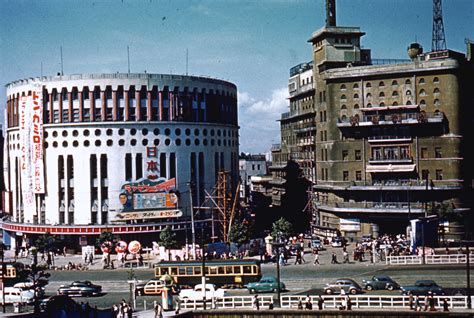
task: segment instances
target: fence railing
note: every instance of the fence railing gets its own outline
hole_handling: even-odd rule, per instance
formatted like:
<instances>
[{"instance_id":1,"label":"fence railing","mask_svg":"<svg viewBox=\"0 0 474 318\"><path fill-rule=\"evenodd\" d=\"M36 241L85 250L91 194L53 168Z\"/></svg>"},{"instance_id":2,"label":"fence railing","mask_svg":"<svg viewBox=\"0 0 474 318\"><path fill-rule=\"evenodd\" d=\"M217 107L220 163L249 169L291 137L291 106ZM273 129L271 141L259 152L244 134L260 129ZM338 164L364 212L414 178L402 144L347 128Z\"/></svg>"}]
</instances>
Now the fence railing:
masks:
<instances>
[{"instance_id":1,"label":"fence railing","mask_svg":"<svg viewBox=\"0 0 474 318\"><path fill-rule=\"evenodd\" d=\"M402 308L410 309L410 303L409 296L373 295L350 295L350 301L353 309L359 308L363 309ZM444 299L446 299L449 309L465 309L468 305L467 296L433 296L436 309L443 309ZM298 304L300 301L304 304L306 300L306 296L302 295L285 295L281 297L281 308L298 308ZM321 297L323 298L323 309L336 309L343 305L345 296L335 295L326 295ZM310 296L313 309L318 309L318 296ZM421 296L420 299L420 306L425 306L425 297ZM415 303L413 300L412 307Z\"/></svg>"},{"instance_id":2,"label":"fence railing","mask_svg":"<svg viewBox=\"0 0 474 318\"><path fill-rule=\"evenodd\" d=\"M253 306L254 296L230 296L221 298L213 299L206 299L206 309L211 309L242 308L252 308ZM203 309L203 300L188 300L186 301L181 301L181 309L189 309L196 310ZM274 303L273 296L269 295L258 297L260 308L267 308Z\"/></svg>"},{"instance_id":3,"label":"fence railing","mask_svg":"<svg viewBox=\"0 0 474 318\"><path fill-rule=\"evenodd\" d=\"M466 254L447 254L443 255L425 255L425 264L465 264L467 259ZM410 255L408 256L386 256L386 265L414 265L423 264L423 255ZM472 252L470 255L470 263L474 262L474 255Z\"/></svg>"}]
</instances>

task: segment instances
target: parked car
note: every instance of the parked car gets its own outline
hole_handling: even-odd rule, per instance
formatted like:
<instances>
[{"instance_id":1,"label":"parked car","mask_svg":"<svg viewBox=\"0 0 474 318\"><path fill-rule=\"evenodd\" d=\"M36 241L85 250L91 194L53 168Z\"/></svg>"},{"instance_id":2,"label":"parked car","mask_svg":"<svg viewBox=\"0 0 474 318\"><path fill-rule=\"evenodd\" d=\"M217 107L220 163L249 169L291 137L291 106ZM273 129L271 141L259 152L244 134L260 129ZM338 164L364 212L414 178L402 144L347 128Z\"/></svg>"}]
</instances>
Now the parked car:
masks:
<instances>
[{"instance_id":1,"label":"parked car","mask_svg":"<svg viewBox=\"0 0 474 318\"><path fill-rule=\"evenodd\" d=\"M286 290L286 287L284 283L280 281L279 285L278 282L276 278L272 276L264 276L257 282L252 282L250 283L246 286L250 293L263 292L277 292L279 286L280 291Z\"/></svg>"},{"instance_id":2,"label":"parked car","mask_svg":"<svg viewBox=\"0 0 474 318\"><path fill-rule=\"evenodd\" d=\"M16 303L27 304L32 303L34 299L34 291L32 290L24 290L20 288L14 287L6 287L2 290L0 290L0 300L4 300L6 304L12 303Z\"/></svg>"},{"instance_id":3,"label":"parked car","mask_svg":"<svg viewBox=\"0 0 474 318\"><path fill-rule=\"evenodd\" d=\"M374 290L385 290L383 289L391 290L398 289L400 288L399 284L394 281L393 279L388 276L378 275L380 276L374 276L370 279L366 280L363 280L364 289L369 290L367 291Z\"/></svg>"},{"instance_id":4,"label":"parked car","mask_svg":"<svg viewBox=\"0 0 474 318\"><path fill-rule=\"evenodd\" d=\"M75 281L68 285L61 285L58 290L58 295L83 296L95 296L101 294L102 290L102 286L92 284L90 281Z\"/></svg>"},{"instance_id":5,"label":"parked car","mask_svg":"<svg viewBox=\"0 0 474 318\"><path fill-rule=\"evenodd\" d=\"M40 310L43 312L54 312L54 311L63 309L68 308L73 308L76 306L76 302L66 295L55 295L50 297L42 299L39 304L40 306Z\"/></svg>"},{"instance_id":6,"label":"parked car","mask_svg":"<svg viewBox=\"0 0 474 318\"><path fill-rule=\"evenodd\" d=\"M320 251L325 250L325 248L321 240L317 239L313 239L311 242L311 246L314 251L316 249Z\"/></svg>"},{"instance_id":7,"label":"parked car","mask_svg":"<svg viewBox=\"0 0 474 318\"><path fill-rule=\"evenodd\" d=\"M400 288L403 295L407 295L411 292L414 295L426 295L430 292L435 295L445 295L445 291L443 290L441 286L437 285L435 281L431 280L417 280L414 285L408 286L401 286Z\"/></svg>"},{"instance_id":8,"label":"parked car","mask_svg":"<svg viewBox=\"0 0 474 318\"><path fill-rule=\"evenodd\" d=\"M203 284L198 284L192 289L182 289L179 294L179 298L184 301L196 301L203 300ZM223 289L216 289L216 286L212 284L205 284L205 291L206 299L210 299L214 298L215 299L222 298L227 296L227 292Z\"/></svg>"},{"instance_id":9,"label":"parked car","mask_svg":"<svg viewBox=\"0 0 474 318\"><path fill-rule=\"evenodd\" d=\"M340 290L343 289L345 293L355 294L364 292L363 291L361 287L358 283L351 279L338 279L334 281L334 282L326 284L324 288L324 293L327 294L338 294L342 291Z\"/></svg>"}]
</instances>

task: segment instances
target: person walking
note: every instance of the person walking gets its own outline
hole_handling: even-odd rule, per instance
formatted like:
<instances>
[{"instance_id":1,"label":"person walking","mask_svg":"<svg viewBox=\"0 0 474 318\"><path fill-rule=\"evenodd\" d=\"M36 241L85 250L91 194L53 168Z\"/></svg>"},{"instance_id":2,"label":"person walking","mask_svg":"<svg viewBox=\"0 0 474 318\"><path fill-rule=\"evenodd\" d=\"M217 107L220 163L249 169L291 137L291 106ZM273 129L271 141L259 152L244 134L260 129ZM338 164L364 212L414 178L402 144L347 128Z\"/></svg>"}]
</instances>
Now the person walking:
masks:
<instances>
[{"instance_id":1,"label":"person walking","mask_svg":"<svg viewBox=\"0 0 474 318\"><path fill-rule=\"evenodd\" d=\"M339 264L339 262L337 260L337 256L335 252L333 252L331 258L331 264Z\"/></svg>"},{"instance_id":2,"label":"person walking","mask_svg":"<svg viewBox=\"0 0 474 318\"><path fill-rule=\"evenodd\" d=\"M448 312L449 310L448 298L444 298L443 301L443 310L444 312Z\"/></svg>"},{"instance_id":3,"label":"person walking","mask_svg":"<svg viewBox=\"0 0 474 318\"><path fill-rule=\"evenodd\" d=\"M313 265L317 265L316 264L320 265L319 260L319 253L317 249L315 249L314 254L314 256Z\"/></svg>"},{"instance_id":4,"label":"person walking","mask_svg":"<svg viewBox=\"0 0 474 318\"><path fill-rule=\"evenodd\" d=\"M257 294L256 294L253 299L253 309L258 310L259 310L259 299Z\"/></svg>"},{"instance_id":5,"label":"person walking","mask_svg":"<svg viewBox=\"0 0 474 318\"><path fill-rule=\"evenodd\" d=\"M414 310L414 297L412 292L411 291L408 293L409 299L408 298L409 306L410 310Z\"/></svg>"},{"instance_id":6,"label":"person walking","mask_svg":"<svg viewBox=\"0 0 474 318\"><path fill-rule=\"evenodd\" d=\"M161 304L157 302L154 307L155 316L153 317L158 318L163 318L163 308Z\"/></svg>"},{"instance_id":7,"label":"person walking","mask_svg":"<svg viewBox=\"0 0 474 318\"><path fill-rule=\"evenodd\" d=\"M421 308L420 299L418 295L416 295L415 298L415 311L421 311Z\"/></svg>"},{"instance_id":8,"label":"person walking","mask_svg":"<svg viewBox=\"0 0 474 318\"><path fill-rule=\"evenodd\" d=\"M308 310L312 310L312 306L311 297L308 295L310 294L308 294L305 299L305 309Z\"/></svg>"},{"instance_id":9,"label":"person walking","mask_svg":"<svg viewBox=\"0 0 474 318\"><path fill-rule=\"evenodd\" d=\"M318 308L319 310L323 310L324 304L324 300L320 294L318 297Z\"/></svg>"}]
</instances>

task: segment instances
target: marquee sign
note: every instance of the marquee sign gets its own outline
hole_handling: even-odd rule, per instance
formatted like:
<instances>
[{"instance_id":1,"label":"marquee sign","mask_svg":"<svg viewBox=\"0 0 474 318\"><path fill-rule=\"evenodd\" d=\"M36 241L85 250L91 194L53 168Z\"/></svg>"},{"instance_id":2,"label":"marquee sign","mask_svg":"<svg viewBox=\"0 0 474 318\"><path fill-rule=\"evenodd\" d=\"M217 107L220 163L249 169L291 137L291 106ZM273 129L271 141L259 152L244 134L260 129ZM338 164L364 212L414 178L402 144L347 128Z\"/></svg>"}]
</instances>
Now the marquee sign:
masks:
<instances>
[{"instance_id":1,"label":"marquee sign","mask_svg":"<svg viewBox=\"0 0 474 318\"><path fill-rule=\"evenodd\" d=\"M161 210L159 211L153 211L131 212L122 212L117 214L116 217L116 221L126 221L140 219L149 219L166 218L170 218L181 217L183 214L181 210Z\"/></svg>"}]
</instances>

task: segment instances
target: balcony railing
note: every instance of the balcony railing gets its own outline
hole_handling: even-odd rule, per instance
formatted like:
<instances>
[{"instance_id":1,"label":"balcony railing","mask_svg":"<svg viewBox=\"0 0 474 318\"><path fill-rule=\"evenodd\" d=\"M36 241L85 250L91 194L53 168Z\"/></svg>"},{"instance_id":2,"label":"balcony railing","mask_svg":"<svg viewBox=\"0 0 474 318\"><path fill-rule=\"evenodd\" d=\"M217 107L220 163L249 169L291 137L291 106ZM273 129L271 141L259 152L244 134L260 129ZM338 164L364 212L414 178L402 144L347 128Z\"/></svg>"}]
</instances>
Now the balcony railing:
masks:
<instances>
[{"instance_id":1,"label":"balcony railing","mask_svg":"<svg viewBox=\"0 0 474 318\"><path fill-rule=\"evenodd\" d=\"M352 212L370 212L365 210L371 210L375 212L384 212L405 213L409 211L411 213L424 213L425 211L424 207L426 202L371 202L367 201L365 202L317 202L316 205L322 209L331 210L337 212L354 210L356 210Z\"/></svg>"},{"instance_id":2,"label":"balcony railing","mask_svg":"<svg viewBox=\"0 0 474 318\"><path fill-rule=\"evenodd\" d=\"M370 143L387 142L385 141L393 142L397 142L401 141L405 142L407 141L411 141L412 138L410 136L406 136L386 135L382 135L380 136L369 136L368 138L368 142Z\"/></svg>"},{"instance_id":3,"label":"balcony railing","mask_svg":"<svg viewBox=\"0 0 474 318\"><path fill-rule=\"evenodd\" d=\"M326 181L322 184L318 184L314 185L315 188L328 189L332 188L339 189L356 190L363 188L379 190L382 187L389 188L414 189L424 190L427 188L427 184L426 180L412 179L389 179L385 180L375 180L343 181ZM430 180L428 183L428 190L452 190L461 189L463 185L463 180L453 179L455 180Z\"/></svg>"},{"instance_id":4,"label":"balcony railing","mask_svg":"<svg viewBox=\"0 0 474 318\"><path fill-rule=\"evenodd\" d=\"M384 125L407 124L415 124L438 123L442 123L445 117L443 113L439 112L429 113L424 112L422 113L415 113L404 113L382 114L364 115L361 120L357 117L346 118L344 119L339 118L337 125L339 127L361 126Z\"/></svg>"},{"instance_id":5,"label":"balcony railing","mask_svg":"<svg viewBox=\"0 0 474 318\"><path fill-rule=\"evenodd\" d=\"M369 163L389 163L393 162L402 163L411 163L413 162L413 158L408 156L399 156L395 155L393 156L381 156L373 157L369 158Z\"/></svg>"}]
</instances>

